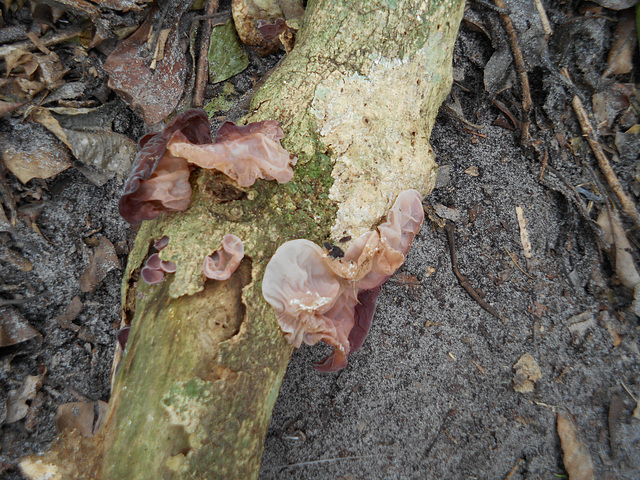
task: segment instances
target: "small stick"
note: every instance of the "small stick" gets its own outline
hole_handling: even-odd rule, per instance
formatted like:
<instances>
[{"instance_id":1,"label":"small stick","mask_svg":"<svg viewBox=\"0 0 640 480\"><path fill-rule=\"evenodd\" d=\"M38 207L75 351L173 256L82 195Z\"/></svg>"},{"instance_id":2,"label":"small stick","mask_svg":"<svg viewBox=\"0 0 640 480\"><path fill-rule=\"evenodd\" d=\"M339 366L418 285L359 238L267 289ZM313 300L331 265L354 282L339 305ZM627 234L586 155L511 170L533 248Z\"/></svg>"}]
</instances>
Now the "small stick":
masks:
<instances>
[{"instance_id":1,"label":"small stick","mask_svg":"<svg viewBox=\"0 0 640 480\"><path fill-rule=\"evenodd\" d=\"M544 150L544 156L542 162L542 169L540 174L539 181L541 182L543 178L548 162L548 154L546 148Z\"/></svg>"},{"instance_id":2,"label":"small stick","mask_svg":"<svg viewBox=\"0 0 640 480\"><path fill-rule=\"evenodd\" d=\"M636 226L640 227L640 216L631 198L625 192L620 182L612 168L596 136L595 131L580 99L577 95L573 97L572 104L584 135L598 162L598 164L609 186L617 196L622 206L622 210L629 218L633 220ZM568 78L568 72L563 68L563 75Z\"/></svg>"},{"instance_id":3,"label":"small stick","mask_svg":"<svg viewBox=\"0 0 640 480\"><path fill-rule=\"evenodd\" d=\"M535 279L534 278L529 274L521 267L520 266L512 253L504 246L503 247L504 249L511 259L512 261L519 270L524 274L531 279Z\"/></svg>"},{"instance_id":4,"label":"small stick","mask_svg":"<svg viewBox=\"0 0 640 480\"><path fill-rule=\"evenodd\" d=\"M200 46L197 69L196 75L195 88L193 103L194 106L200 108L204 105L204 96L205 90L209 77L209 68L208 56L211 33L213 28L213 19L209 18L203 22L200 42ZM206 10L206 16L212 16L217 12L219 5L219 0L208 0Z\"/></svg>"},{"instance_id":5,"label":"small stick","mask_svg":"<svg viewBox=\"0 0 640 480\"><path fill-rule=\"evenodd\" d=\"M529 145L529 114L532 107L532 101L528 76L523 56L519 46L516 32L510 17L508 14L499 14L505 25L505 29L509 37L511 46L513 53L517 71L520 79L522 90L522 98L523 120L521 126L521 141L524 146ZM507 9L503 0L494 0L497 7Z\"/></svg>"},{"instance_id":6,"label":"small stick","mask_svg":"<svg viewBox=\"0 0 640 480\"><path fill-rule=\"evenodd\" d=\"M55 33L39 39L42 44L46 47L50 47L57 44L71 39L81 34L83 32L82 28L70 28L70 29L57 33ZM4 57L17 49L32 51L37 49L36 45L30 40L17 42L1 46L0 49L0 57Z\"/></svg>"},{"instance_id":7,"label":"small stick","mask_svg":"<svg viewBox=\"0 0 640 480\"><path fill-rule=\"evenodd\" d=\"M449 245L453 271L460 284L467 292L482 308L495 317L504 321L504 318L491 306L484 301L471 285L469 280L460 272L457 263L457 258L455 248L454 229L453 224L447 222L445 229Z\"/></svg>"},{"instance_id":8,"label":"small stick","mask_svg":"<svg viewBox=\"0 0 640 480\"><path fill-rule=\"evenodd\" d=\"M539 14L545 35L549 37L553 34L553 31L541 0L534 0L534 2Z\"/></svg>"}]
</instances>

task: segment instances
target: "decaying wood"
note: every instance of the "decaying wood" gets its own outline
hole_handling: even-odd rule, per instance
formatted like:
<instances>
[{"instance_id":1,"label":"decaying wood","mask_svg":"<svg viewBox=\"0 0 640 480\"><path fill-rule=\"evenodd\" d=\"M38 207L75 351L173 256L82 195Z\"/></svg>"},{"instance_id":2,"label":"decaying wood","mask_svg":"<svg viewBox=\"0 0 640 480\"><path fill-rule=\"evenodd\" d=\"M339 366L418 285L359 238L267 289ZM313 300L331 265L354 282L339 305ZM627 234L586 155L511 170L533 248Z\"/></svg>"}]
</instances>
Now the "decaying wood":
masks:
<instances>
[{"instance_id":1,"label":"decaying wood","mask_svg":"<svg viewBox=\"0 0 640 480\"><path fill-rule=\"evenodd\" d=\"M294 49L256 94L248 120L278 119L285 133L284 146L299 157L293 180L283 185L261 181L230 201L219 203L217 176L203 171L193 173L194 192L188 211L143 223L131 252L123 283L123 304L131 332L116 378L103 429L91 438L68 435L54 444L51 452L41 457L31 456L22 461L23 470L47 470L51 478L97 479L204 478L248 479L257 477L266 430L291 351L261 293L261 281L266 264L279 245L293 238L306 238L317 243L349 236L353 238L377 225L400 192L412 187L427 195L435 185L436 167L428 140L439 106L450 90L453 46L464 7L463 0L399 0L391 5L371 0L344 3L333 0L310 1ZM237 272L226 282L206 281L201 271L203 258L219 248L223 236L231 232L243 240L246 256ZM158 286L148 286L136 278L152 243L166 235L171 240L160 256L177 264L177 272Z\"/></svg>"}]
</instances>

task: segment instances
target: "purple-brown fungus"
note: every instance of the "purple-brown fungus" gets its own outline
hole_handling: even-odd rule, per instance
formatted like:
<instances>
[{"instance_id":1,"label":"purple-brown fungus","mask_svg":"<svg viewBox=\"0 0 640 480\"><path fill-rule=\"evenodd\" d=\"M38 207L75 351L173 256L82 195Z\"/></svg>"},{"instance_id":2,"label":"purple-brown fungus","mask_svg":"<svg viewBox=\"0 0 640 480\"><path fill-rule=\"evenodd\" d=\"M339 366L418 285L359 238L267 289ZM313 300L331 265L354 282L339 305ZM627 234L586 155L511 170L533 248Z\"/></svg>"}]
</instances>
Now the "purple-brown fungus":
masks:
<instances>
[{"instance_id":1,"label":"purple-brown fungus","mask_svg":"<svg viewBox=\"0 0 640 480\"><path fill-rule=\"evenodd\" d=\"M177 115L161 133L146 135L139 140L140 149L135 158L131 174L125 183L122 196L119 203L120 214L130 223L135 224L158 217L162 212L181 211L186 210L191 196L191 187L189 181L191 169L187 161L183 158L171 155L167 150L167 146L173 137L179 133L190 142L196 144L211 144L211 137L207 115L203 110L189 110Z\"/></svg>"},{"instance_id":2,"label":"purple-brown fungus","mask_svg":"<svg viewBox=\"0 0 640 480\"><path fill-rule=\"evenodd\" d=\"M140 275L145 282L151 285L161 283L164 279L166 273L175 273L176 269L176 265L174 262L161 260L158 253L154 253L148 257L143 268L141 270ZM159 251L165 248L168 244L169 240L169 236L165 236L154 243L154 248Z\"/></svg>"},{"instance_id":3,"label":"purple-brown fungus","mask_svg":"<svg viewBox=\"0 0 640 480\"><path fill-rule=\"evenodd\" d=\"M176 269L176 265L174 262L161 260L158 253L153 253L147 260L140 273L141 276L145 282L151 285L161 283L164 279L166 273L175 273Z\"/></svg>"},{"instance_id":4,"label":"purple-brown fungus","mask_svg":"<svg viewBox=\"0 0 640 480\"><path fill-rule=\"evenodd\" d=\"M189 110L178 115L161 133L143 136L139 142L140 150L135 159L131 176L127 179L119 205L121 215L132 224L158 217L162 212L184 211L188 207L192 191L189 181L190 172L196 167L218 170L234 181L241 187L251 186L258 179L275 180L282 184L292 179L297 158L289 154L279 143L284 134L276 121L264 121L238 126L226 121L217 133L216 140L212 145L207 116L203 110Z\"/></svg>"},{"instance_id":5,"label":"purple-brown fungus","mask_svg":"<svg viewBox=\"0 0 640 480\"><path fill-rule=\"evenodd\" d=\"M279 324L289 342L297 348L303 343L310 345L323 341L333 347L333 353L324 360L314 365L320 371L335 371L347 366L347 357L362 345L368 333L381 285L403 264L414 237L419 230L424 216L420 194L415 190L408 190L398 196L385 222L374 231L366 233L354 241L342 258L334 258L313 242L301 239L287 242L280 246L268 264L264 275L262 288L264 299L274 307Z\"/></svg>"}]
</instances>

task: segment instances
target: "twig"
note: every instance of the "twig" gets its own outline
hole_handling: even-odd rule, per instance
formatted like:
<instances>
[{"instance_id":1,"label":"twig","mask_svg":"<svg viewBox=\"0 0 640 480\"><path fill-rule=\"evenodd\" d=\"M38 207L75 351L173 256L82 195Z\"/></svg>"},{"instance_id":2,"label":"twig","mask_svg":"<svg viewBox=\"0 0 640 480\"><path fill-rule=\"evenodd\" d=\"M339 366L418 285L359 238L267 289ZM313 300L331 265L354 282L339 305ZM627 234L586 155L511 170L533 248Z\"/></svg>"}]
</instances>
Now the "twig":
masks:
<instances>
[{"instance_id":1,"label":"twig","mask_svg":"<svg viewBox=\"0 0 640 480\"><path fill-rule=\"evenodd\" d=\"M523 120L521 126L521 141L524 146L528 145L529 141L529 115L532 105L532 101L528 76L523 56L519 46L516 32L510 17L508 14L499 14L505 25L505 29L509 37L511 46L513 53L517 71L519 76L522 90L522 100ZM506 10L506 6L503 0L495 0L496 6Z\"/></svg>"},{"instance_id":2,"label":"twig","mask_svg":"<svg viewBox=\"0 0 640 480\"><path fill-rule=\"evenodd\" d=\"M484 301L471 285L469 280L460 272L457 263L457 258L455 248L454 229L453 224L447 222L445 229L449 245L453 271L460 284L467 292L482 308L495 317L504 321L505 319L491 306Z\"/></svg>"},{"instance_id":3,"label":"twig","mask_svg":"<svg viewBox=\"0 0 640 480\"><path fill-rule=\"evenodd\" d=\"M503 247L504 249L511 259L512 261L519 270L524 274L531 279L535 279L534 278L524 270L520 266L512 253L508 251L508 250L505 245Z\"/></svg>"},{"instance_id":4,"label":"twig","mask_svg":"<svg viewBox=\"0 0 640 480\"><path fill-rule=\"evenodd\" d=\"M209 76L209 68L208 56L211 34L213 27L213 19L209 18L203 22L200 40L200 46L196 76L194 97L193 101L194 107L202 107L204 103L204 95ZM219 0L208 0L206 10L206 15L211 16L217 12L219 5Z\"/></svg>"},{"instance_id":5,"label":"twig","mask_svg":"<svg viewBox=\"0 0 640 480\"><path fill-rule=\"evenodd\" d=\"M534 0L534 2L539 14L545 35L550 37L553 33L552 29L545 10L541 0Z\"/></svg>"},{"instance_id":6,"label":"twig","mask_svg":"<svg viewBox=\"0 0 640 480\"><path fill-rule=\"evenodd\" d=\"M524 460L525 459L522 458L518 459L518 460L507 474L504 480L511 480L518 471L523 464L524 464Z\"/></svg>"},{"instance_id":7,"label":"twig","mask_svg":"<svg viewBox=\"0 0 640 480\"><path fill-rule=\"evenodd\" d=\"M345 460L355 460L367 458L378 457L381 455L365 455L363 456L339 457L324 459L315 460L311 461L295 463L287 465L283 465L277 468L283 469L316 464L327 463Z\"/></svg>"},{"instance_id":8,"label":"twig","mask_svg":"<svg viewBox=\"0 0 640 480\"><path fill-rule=\"evenodd\" d=\"M541 182L543 178L548 162L548 154L546 148L544 150L544 156L542 162L542 169L539 177L539 181Z\"/></svg>"},{"instance_id":9,"label":"twig","mask_svg":"<svg viewBox=\"0 0 640 480\"><path fill-rule=\"evenodd\" d=\"M598 162L598 164L609 186L617 196L622 206L622 210L629 218L633 220L636 226L640 227L640 216L631 198L625 192L620 182L612 168L598 140L593 127L580 99L576 94L572 101L572 105L582 129L583 135L586 139ZM568 78L568 72L563 68L563 74Z\"/></svg>"},{"instance_id":10,"label":"twig","mask_svg":"<svg viewBox=\"0 0 640 480\"><path fill-rule=\"evenodd\" d=\"M39 39L46 48L71 39L79 35L83 32L83 28L70 28L70 29L44 37ZM0 49L0 57L3 57L18 49L30 51L36 50L36 45L30 40L24 41L1 46Z\"/></svg>"},{"instance_id":11,"label":"twig","mask_svg":"<svg viewBox=\"0 0 640 480\"><path fill-rule=\"evenodd\" d=\"M510 9L506 8L501 8L494 4L493 4L488 0L474 0L476 4L481 5L491 10L501 14L508 14Z\"/></svg>"}]
</instances>

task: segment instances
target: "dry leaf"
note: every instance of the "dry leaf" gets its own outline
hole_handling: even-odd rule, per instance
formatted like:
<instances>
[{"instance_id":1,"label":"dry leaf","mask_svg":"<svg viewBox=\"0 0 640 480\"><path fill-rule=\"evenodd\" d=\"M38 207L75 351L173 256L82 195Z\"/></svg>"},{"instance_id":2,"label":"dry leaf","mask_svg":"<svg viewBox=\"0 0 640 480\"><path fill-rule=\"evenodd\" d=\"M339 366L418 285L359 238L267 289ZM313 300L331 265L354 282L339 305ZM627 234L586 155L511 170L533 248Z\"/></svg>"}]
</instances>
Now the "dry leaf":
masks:
<instances>
[{"instance_id":1,"label":"dry leaf","mask_svg":"<svg viewBox=\"0 0 640 480\"><path fill-rule=\"evenodd\" d=\"M461 218L461 213L457 209L448 207L444 205L440 204L436 204L434 207L435 212L439 217L455 222L459 221Z\"/></svg>"},{"instance_id":2,"label":"dry leaf","mask_svg":"<svg viewBox=\"0 0 640 480\"><path fill-rule=\"evenodd\" d=\"M31 326L18 310L10 307L0 307L0 347L12 346L39 336L41 334Z\"/></svg>"},{"instance_id":3,"label":"dry leaf","mask_svg":"<svg viewBox=\"0 0 640 480\"><path fill-rule=\"evenodd\" d=\"M78 326L71 323L81 312L83 308L83 304L79 296L75 296L62 314L56 318L57 323L63 328L68 329L70 328L77 332Z\"/></svg>"},{"instance_id":4,"label":"dry leaf","mask_svg":"<svg viewBox=\"0 0 640 480\"><path fill-rule=\"evenodd\" d=\"M463 172L471 176L475 177L479 176L479 170L477 166L472 166L468 168Z\"/></svg>"},{"instance_id":5,"label":"dry leaf","mask_svg":"<svg viewBox=\"0 0 640 480\"><path fill-rule=\"evenodd\" d=\"M69 152L51 135L46 130L31 122L24 123L14 123L11 135L0 133L0 142L3 146L0 154L5 165L21 182L25 184L34 178L46 179L54 176L70 167L71 165Z\"/></svg>"},{"instance_id":6,"label":"dry leaf","mask_svg":"<svg viewBox=\"0 0 640 480\"><path fill-rule=\"evenodd\" d=\"M528 393L534 391L534 383L541 378L541 370L537 362L530 354L525 353L514 366L516 372L513 378L514 384L514 390L521 393Z\"/></svg>"},{"instance_id":7,"label":"dry leaf","mask_svg":"<svg viewBox=\"0 0 640 480\"><path fill-rule=\"evenodd\" d=\"M586 311L578 315L572 317L567 320L568 328L571 333L575 343L578 339L584 339L588 330L596 328L596 324L593 313L590 311Z\"/></svg>"},{"instance_id":8,"label":"dry leaf","mask_svg":"<svg viewBox=\"0 0 640 480\"><path fill-rule=\"evenodd\" d=\"M109 77L108 86L116 92L135 109L140 110L145 122L150 125L157 124L168 116L176 107L183 93L186 71L185 45L182 44L179 29L180 19L185 3L178 3L179 8L171 13L179 18L167 38L157 38L153 59L148 54L148 42L150 34L152 42L154 34L151 30L151 22L148 18L135 33L120 42L109 56L103 66Z\"/></svg>"},{"instance_id":9,"label":"dry leaf","mask_svg":"<svg viewBox=\"0 0 640 480\"><path fill-rule=\"evenodd\" d=\"M613 209L611 218L606 208L600 212L596 223L602 228L605 241L609 244L605 246L610 256L614 257L614 262L617 275L621 283L629 288L634 289L640 282L640 276L636 269L631 251L631 246L622 227L620 219L617 213Z\"/></svg>"},{"instance_id":10,"label":"dry leaf","mask_svg":"<svg viewBox=\"0 0 640 480\"><path fill-rule=\"evenodd\" d=\"M99 283L103 280L110 271L114 269L120 269L120 263L113 245L105 236L99 236L99 244L89 255L89 261L79 281L81 290L84 292L94 291Z\"/></svg>"},{"instance_id":11,"label":"dry leaf","mask_svg":"<svg viewBox=\"0 0 640 480\"><path fill-rule=\"evenodd\" d=\"M563 459L566 471L570 480L594 480L594 466L589 452L586 446L580 437L576 426L570 414L565 414L558 412L557 419L557 429L561 442L563 453Z\"/></svg>"},{"instance_id":12,"label":"dry leaf","mask_svg":"<svg viewBox=\"0 0 640 480\"><path fill-rule=\"evenodd\" d=\"M605 78L613 75L617 75L629 73L633 68L633 54L635 50L637 35L636 28L636 24L633 12L630 11L622 17L617 24L615 32L616 38L612 46L607 59L608 66L603 75Z\"/></svg>"},{"instance_id":13,"label":"dry leaf","mask_svg":"<svg viewBox=\"0 0 640 480\"><path fill-rule=\"evenodd\" d=\"M22 419L26 416L29 409L29 405L26 402L34 399L42 384L43 375L38 376L28 376L19 389L10 391L7 397L7 415L5 419L5 424L13 423Z\"/></svg>"},{"instance_id":14,"label":"dry leaf","mask_svg":"<svg viewBox=\"0 0 640 480\"><path fill-rule=\"evenodd\" d=\"M94 402L74 402L61 405L56 414L56 424L57 428L60 433L68 432L75 429L81 436L88 437L92 436L98 429L102 422L102 417L106 411L106 402L98 401L98 419L95 418L95 412L96 406Z\"/></svg>"},{"instance_id":15,"label":"dry leaf","mask_svg":"<svg viewBox=\"0 0 640 480\"><path fill-rule=\"evenodd\" d=\"M304 9L301 0L232 0L232 13L238 35L244 44L253 46L261 56L276 52L280 47L281 43L279 36L266 35L259 29L259 25L275 25L278 20L282 23L294 25L304 16Z\"/></svg>"}]
</instances>

